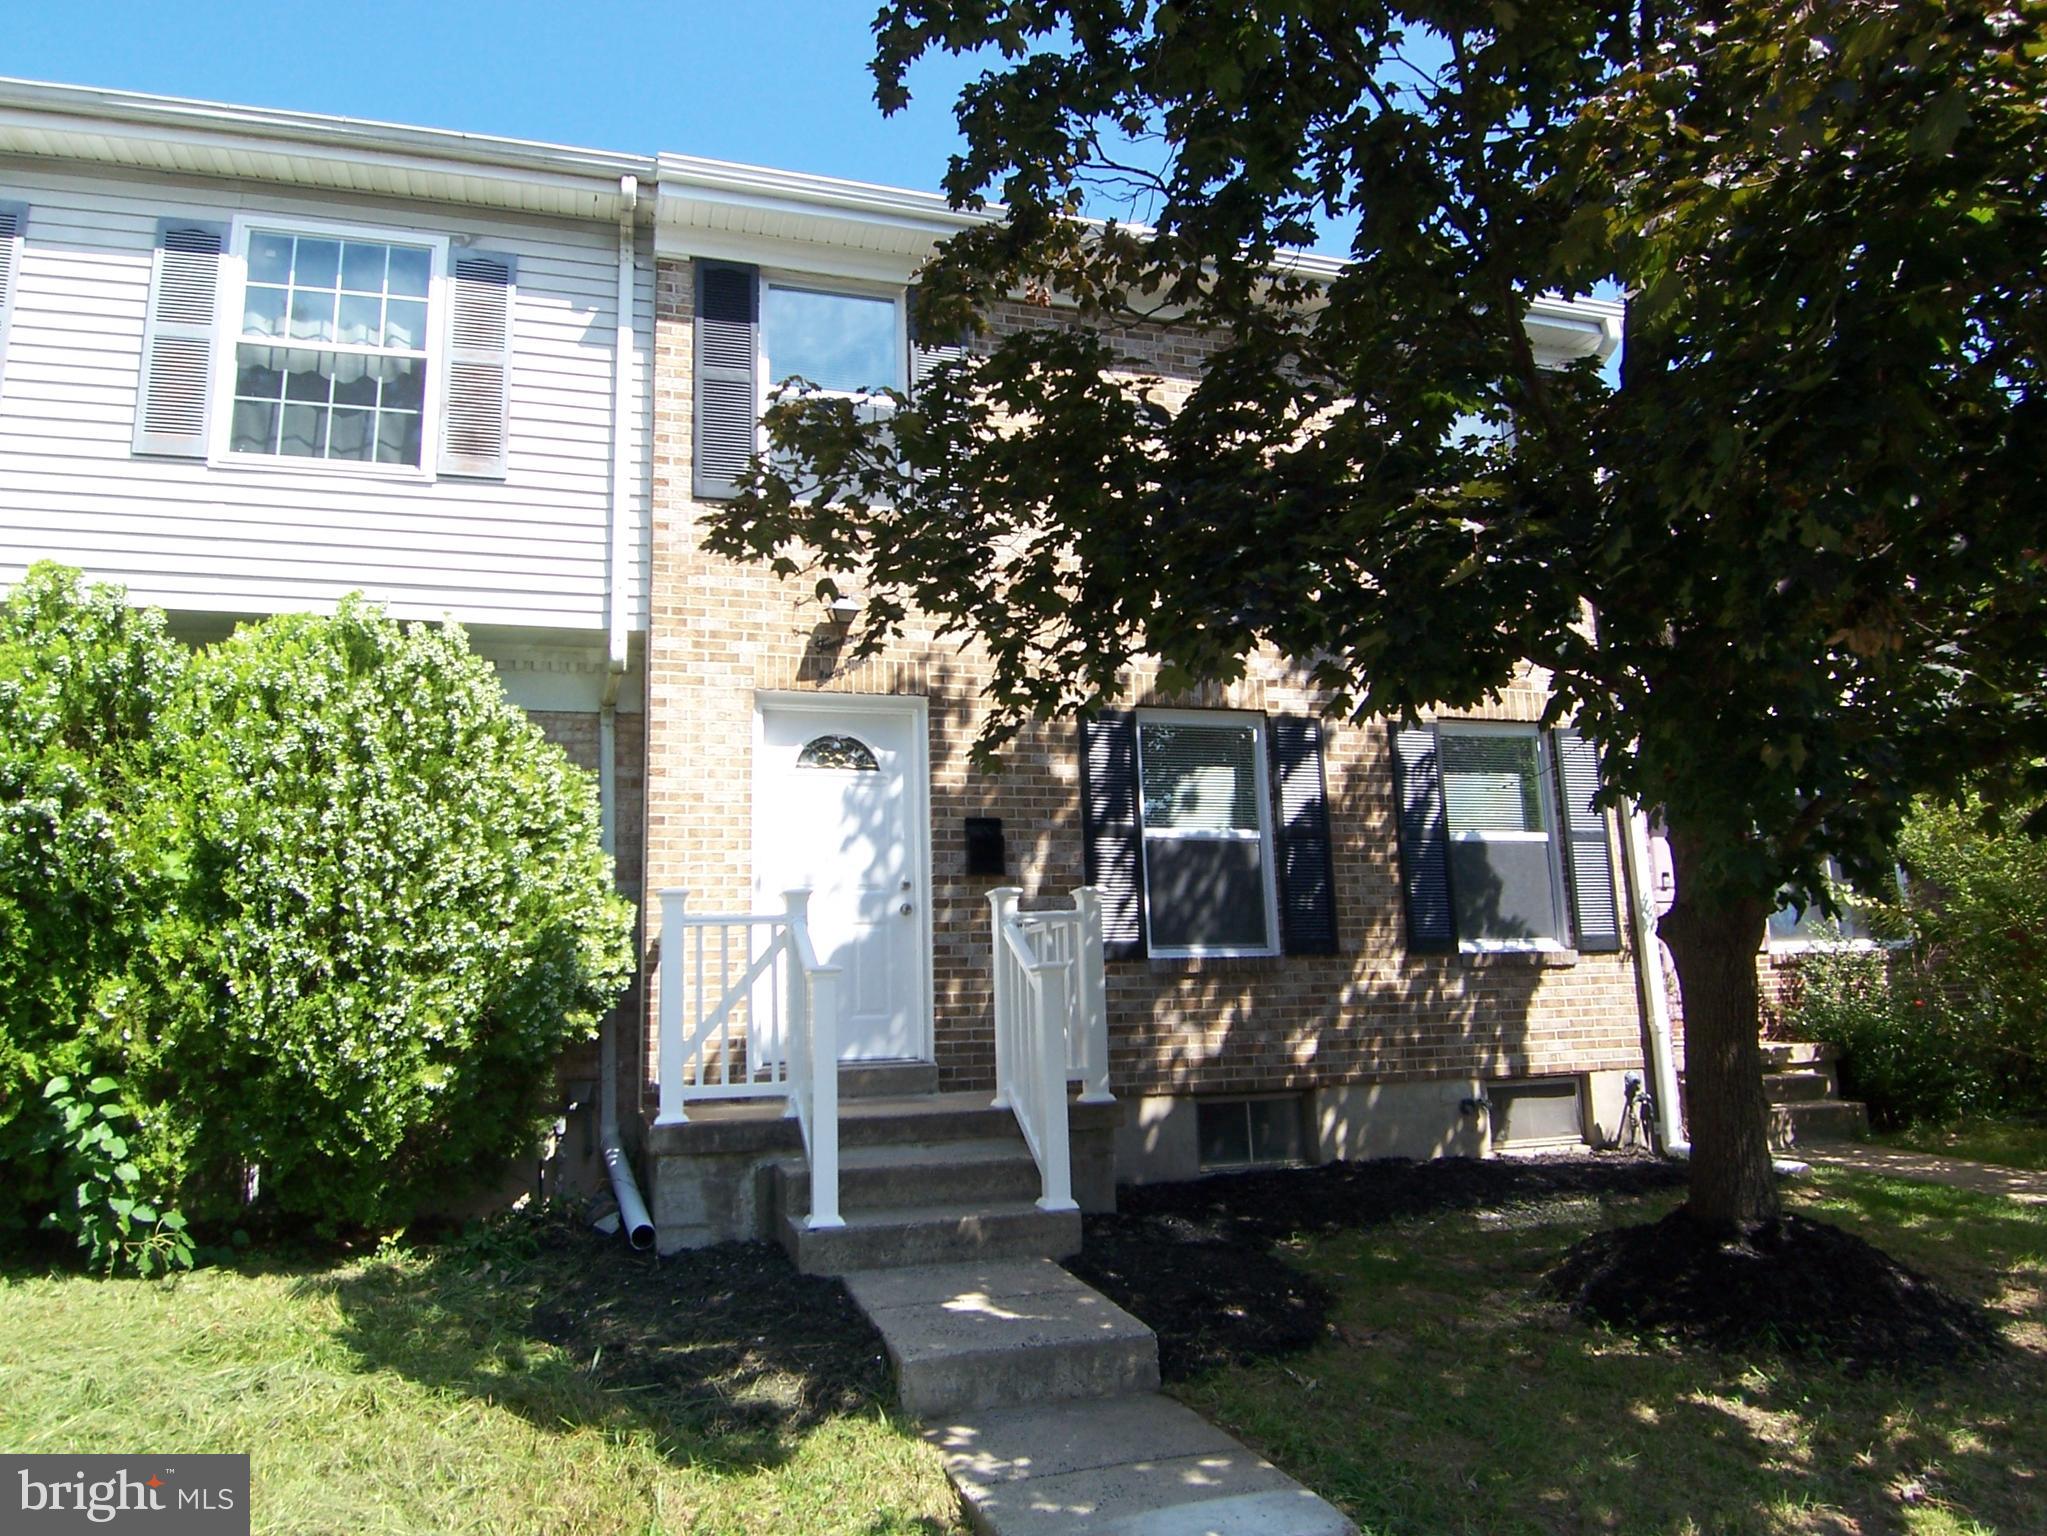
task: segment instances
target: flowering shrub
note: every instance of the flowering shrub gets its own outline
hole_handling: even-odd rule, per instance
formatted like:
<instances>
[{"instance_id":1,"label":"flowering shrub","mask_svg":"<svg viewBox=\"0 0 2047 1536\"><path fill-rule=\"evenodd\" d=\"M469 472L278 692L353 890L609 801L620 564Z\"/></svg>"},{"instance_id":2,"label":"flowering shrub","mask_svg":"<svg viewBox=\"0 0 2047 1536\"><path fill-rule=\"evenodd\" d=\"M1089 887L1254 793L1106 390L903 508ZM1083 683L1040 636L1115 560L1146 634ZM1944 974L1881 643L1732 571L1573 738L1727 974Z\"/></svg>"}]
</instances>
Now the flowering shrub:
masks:
<instances>
[{"instance_id":1,"label":"flowering shrub","mask_svg":"<svg viewBox=\"0 0 2047 1536\"><path fill-rule=\"evenodd\" d=\"M330 1227L398 1222L427 1194L487 1175L533 1142L554 1060L622 993L630 970L630 916L600 846L595 786L514 707L458 628L398 624L373 605L348 599L334 616L270 618L188 658L163 636L162 616L125 608L117 592L81 593L72 574L40 569L0 606L0 941L0 1153L17 1220L51 1206L51 1161L33 1149L43 1081L93 1062L120 1087L133 1191L201 1217L237 1213L254 1170L268 1208Z\"/></svg>"},{"instance_id":2,"label":"flowering shrub","mask_svg":"<svg viewBox=\"0 0 2047 1536\"><path fill-rule=\"evenodd\" d=\"M0 598L0 1229L20 1224L45 1209L56 1192L57 1159L45 1149L54 1112L42 1097L46 1081L118 1057L128 970L176 874L178 854L161 792L162 717L173 705L184 675L186 652L166 635L162 613L128 607L115 587L81 588L76 573L43 564Z\"/></svg>"},{"instance_id":3,"label":"flowering shrub","mask_svg":"<svg viewBox=\"0 0 2047 1536\"><path fill-rule=\"evenodd\" d=\"M186 1109L179 1158L210 1192L237 1190L235 1164L254 1163L276 1208L331 1224L401 1221L424 1193L486 1175L533 1142L552 1065L567 1043L590 1035L629 977L631 908L613 892L610 861L601 850L595 785L514 706L459 629L396 623L372 605L346 599L334 617L284 616L246 627L193 660L171 758L190 866L176 913L152 946L159 1079Z\"/></svg>"}]
</instances>

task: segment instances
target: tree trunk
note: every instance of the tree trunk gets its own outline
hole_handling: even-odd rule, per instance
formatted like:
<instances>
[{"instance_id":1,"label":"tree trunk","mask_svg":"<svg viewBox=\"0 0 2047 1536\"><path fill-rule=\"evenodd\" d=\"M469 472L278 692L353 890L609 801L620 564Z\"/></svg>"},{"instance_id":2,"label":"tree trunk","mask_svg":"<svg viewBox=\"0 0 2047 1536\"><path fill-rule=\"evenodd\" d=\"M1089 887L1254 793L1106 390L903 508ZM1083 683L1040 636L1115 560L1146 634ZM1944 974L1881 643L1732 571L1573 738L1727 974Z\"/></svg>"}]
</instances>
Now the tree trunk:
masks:
<instances>
[{"instance_id":1,"label":"tree trunk","mask_svg":"<svg viewBox=\"0 0 2047 1536\"><path fill-rule=\"evenodd\" d=\"M1687 865L1697 868L1697 846L1673 826L1672 849L1678 900L1658 926L1675 962L1683 1008L1686 1071L1685 1102L1691 1144L1689 1209L1696 1220L1730 1229L1773 1219L1781 1212L1769 1148L1759 1035L1757 957L1768 909L1752 896L1714 899L1697 877L1687 882Z\"/></svg>"}]
</instances>

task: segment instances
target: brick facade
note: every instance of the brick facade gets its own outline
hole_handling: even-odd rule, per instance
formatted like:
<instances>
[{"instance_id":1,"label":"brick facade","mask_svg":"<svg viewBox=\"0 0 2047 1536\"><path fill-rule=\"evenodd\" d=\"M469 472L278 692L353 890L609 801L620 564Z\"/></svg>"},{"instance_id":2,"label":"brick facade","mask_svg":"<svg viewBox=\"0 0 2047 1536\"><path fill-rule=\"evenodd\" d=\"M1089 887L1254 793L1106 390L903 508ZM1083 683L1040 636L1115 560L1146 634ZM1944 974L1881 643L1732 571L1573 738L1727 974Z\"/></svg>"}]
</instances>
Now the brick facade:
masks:
<instances>
[{"instance_id":1,"label":"brick facade","mask_svg":"<svg viewBox=\"0 0 2047 1536\"><path fill-rule=\"evenodd\" d=\"M936 1051L943 1088L985 1088L993 1084L987 891L1001 883L1056 897L1081 882L1078 730L1070 721L1028 732L1007 749L999 776L974 771L968 755L980 721L983 662L913 617L887 655L852 667L839 663L837 630L804 585L704 553L691 488L692 264L664 259L657 270L645 874L650 914L658 888L687 887L695 912L749 909L753 724L756 690L921 695L929 699ZM1390 745L1385 727L1329 726L1325 742L1340 953L1324 958L1111 961L1108 970L1112 1084L1119 1095L1250 1092L1367 1081L1519 1077L1640 1069L1643 1051L1630 955L1409 956L1404 948ZM1156 697L1139 677L1131 702L1316 714L1323 700L1281 659L1261 658L1243 683L1196 697ZM1200 338L1159 330L1119 336L1134 370L1164 377L1167 397L1190 384L1203 359ZM969 815L1003 819L1011 868L1000 880L966 876L963 823ZM1533 722L1541 713L1542 689L1529 680L1469 717ZM994 317L999 328L1042 323L1042 312L1015 304Z\"/></svg>"}]
</instances>

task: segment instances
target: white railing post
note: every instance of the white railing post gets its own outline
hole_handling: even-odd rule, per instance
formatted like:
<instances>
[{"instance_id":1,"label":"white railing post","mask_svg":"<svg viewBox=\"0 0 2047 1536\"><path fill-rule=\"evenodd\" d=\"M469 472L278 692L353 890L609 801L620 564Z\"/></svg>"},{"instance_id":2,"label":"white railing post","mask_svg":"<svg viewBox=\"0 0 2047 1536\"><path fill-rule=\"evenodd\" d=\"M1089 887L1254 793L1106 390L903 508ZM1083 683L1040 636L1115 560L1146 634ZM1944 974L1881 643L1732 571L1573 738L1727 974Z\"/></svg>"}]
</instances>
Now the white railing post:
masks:
<instances>
[{"instance_id":1,"label":"white railing post","mask_svg":"<svg viewBox=\"0 0 2047 1536\"><path fill-rule=\"evenodd\" d=\"M990 1106L1007 1109L1011 1104L1010 1034L1017 1026L1017 1011L1024 1001L1014 995L1010 974L1011 969L1004 927L1016 915L1023 892L1017 887L1000 887L987 893L991 911L991 944L996 1090Z\"/></svg>"},{"instance_id":2,"label":"white railing post","mask_svg":"<svg viewBox=\"0 0 2047 1536\"><path fill-rule=\"evenodd\" d=\"M1078 1209L1072 1197L1066 1083L1065 1023L1070 999L1067 967L1044 965L1036 971L1037 1015L1030 1021L1036 1040L1035 1062L1039 1080L1033 1085L1039 1102L1042 1182L1043 1192L1036 1205L1049 1212Z\"/></svg>"},{"instance_id":3,"label":"white railing post","mask_svg":"<svg viewBox=\"0 0 2047 1536\"><path fill-rule=\"evenodd\" d=\"M839 1209L839 1166L837 1038L839 968L820 966L811 971L812 1115L809 1157L811 1209L807 1224L812 1229L844 1226Z\"/></svg>"},{"instance_id":4,"label":"white railing post","mask_svg":"<svg viewBox=\"0 0 2047 1536\"><path fill-rule=\"evenodd\" d=\"M784 1049L788 1070L784 1118L801 1117L801 1096L806 1093L811 1073L808 986L803 957L809 952L807 909L811 893L807 887L784 892L787 940L784 957L787 1006Z\"/></svg>"},{"instance_id":5,"label":"white railing post","mask_svg":"<svg viewBox=\"0 0 2047 1536\"><path fill-rule=\"evenodd\" d=\"M1109 1085L1108 1036L1106 1008L1102 905L1098 890L1084 885L1073 892L1074 905L1079 917L1079 938L1077 958L1079 994L1078 1018L1083 1031L1085 1072L1080 1100L1086 1103L1114 1102Z\"/></svg>"},{"instance_id":6,"label":"white railing post","mask_svg":"<svg viewBox=\"0 0 2047 1536\"><path fill-rule=\"evenodd\" d=\"M672 888L657 892L661 911L658 969L659 1002L657 1035L659 1100L655 1126L686 1124L683 1046L682 939L687 890Z\"/></svg>"}]
</instances>

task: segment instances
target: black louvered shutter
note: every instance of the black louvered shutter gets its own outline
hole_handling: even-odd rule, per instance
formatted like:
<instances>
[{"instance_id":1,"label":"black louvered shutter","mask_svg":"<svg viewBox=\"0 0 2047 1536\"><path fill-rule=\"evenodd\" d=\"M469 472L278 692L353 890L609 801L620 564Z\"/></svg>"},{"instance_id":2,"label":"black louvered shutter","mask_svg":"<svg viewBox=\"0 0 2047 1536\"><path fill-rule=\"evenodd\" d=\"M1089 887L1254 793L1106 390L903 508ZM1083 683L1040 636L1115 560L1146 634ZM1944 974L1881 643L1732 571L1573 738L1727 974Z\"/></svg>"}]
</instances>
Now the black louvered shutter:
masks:
<instances>
[{"instance_id":1,"label":"black louvered shutter","mask_svg":"<svg viewBox=\"0 0 2047 1536\"><path fill-rule=\"evenodd\" d=\"M4 383L7 348L15 297L18 287L22 252L28 217L27 205L16 202L0 202L0 383Z\"/></svg>"},{"instance_id":2,"label":"black louvered shutter","mask_svg":"<svg viewBox=\"0 0 2047 1536\"><path fill-rule=\"evenodd\" d=\"M1322 724L1316 718L1279 716L1267 719L1268 766L1274 805L1277 877L1283 953L1294 955L1325 955L1337 952L1331 838L1322 754Z\"/></svg>"},{"instance_id":3,"label":"black louvered shutter","mask_svg":"<svg viewBox=\"0 0 2047 1536\"><path fill-rule=\"evenodd\" d=\"M131 444L136 453L204 458L208 448L220 264L228 240L226 224L166 219L159 222L145 323L138 403Z\"/></svg>"},{"instance_id":4,"label":"black louvered shutter","mask_svg":"<svg viewBox=\"0 0 2047 1536\"><path fill-rule=\"evenodd\" d=\"M1098 890L1102 901L1105 957L1128 958L1146 953L1142 890L1143 866L1135 715L1128 712L1105 712L1080 724L1084 881Z\"/></svg>"},{"instance_id":5,"label":"black louvered shutter","mask_svg":"<svg viewBox=\"0 0 2047 1536\"><path fill-rule=\"evenodd\" d=\"M509 407L517 265L512 255L473 250L456 251L450 261L447 388L442 414L439 472L450 475L495 478L507 476L509 460Z\"/></svg>"},{"instance_id":6,"label":"black louvered shutter","mask_svg":"<svg viewBox=\"0 0 2047 1536\"><path fill-rule=\"evenodd\" d=\"M1392 731L1400 858L1408 928L1408 948L1414 952L1449 952L1458 947L1450 887L1449 844L1436 732L1431 727L1405 728L1395 725Z\"/></svg>"},{"instance_id":7,"label":"black louvered shutter","mask_svg":"<svg viewBox=\"0 0 2047 1536\"><path fill-rule=\"evenodd\" d=\"M1599 787L1599 765L1596 747L1571 728L1558 728L1551 736L1563 812L1567 881L1570 889L1576 948L1586 952L1614 952L1621 948L1619 915L1606 818L1593 802Z\"/></svg>"},{"instance_id":8,"label":"black louvered shutter","mask_svg":"<svg viewBox=\"0 0 2047 1536\"><path fill-rule=\"evenodd\" d=\"M759 415L757 372L759 299L757 268L736 264L701 262L697 264L694 391L694 494L700 498L723 499L737 495L737 483L755 452Z\"/></svg>"}]
</instances>

